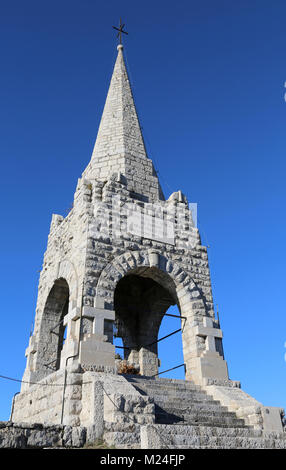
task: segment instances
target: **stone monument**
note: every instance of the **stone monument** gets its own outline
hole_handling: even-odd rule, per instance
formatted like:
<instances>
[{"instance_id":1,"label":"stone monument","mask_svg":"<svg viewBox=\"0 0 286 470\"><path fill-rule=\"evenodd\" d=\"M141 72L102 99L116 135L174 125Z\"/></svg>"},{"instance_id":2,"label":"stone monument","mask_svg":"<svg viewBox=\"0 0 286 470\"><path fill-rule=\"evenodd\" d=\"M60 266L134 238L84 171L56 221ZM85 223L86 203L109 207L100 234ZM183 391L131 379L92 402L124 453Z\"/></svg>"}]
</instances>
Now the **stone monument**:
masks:
<instances>
[{"instance_id":1,"label":"stone monument","mask_svg":"<svg viewBox=\"0 0 286 470\"><path fill-rule=\"evenodd\" d=\"M15 423L24 422L87 428L88 441L104 435L106 440L122 447L164 447L164 441L159 442L155 426L163 426L157 418L158 407L168 408L166 400L157 404L159 388L165 397L168 389L174 400L172 412L179 420L165 421L165 425L177 430L184 424L184 431L188 430L186 447L196 446L190 428L199 422L199 416L216 417L228 417L231 429L244 428L249 432L251 427L262 433L268 431L282 433L281 409L267 408L241 390L239 382L230 380L222 344L223 335L214 310L207 249L201 242L193 211L183 193L178 191L165 198L153 164L147 154L124 60L123 46L120 41L116 60L91 160L77 182L73 206L67 216L53 214L39 282L34 329L26 351L27 361L20 393L14 397L11 420ZM185 382L158 378L158 333L162 319L171 305L177 305L180 313L182 329L182 340L185 369ZM114 335L122 339L123 360L117 359L114 342ZM224 437L228 437L226 421L212 421L213 429L221 427ZM134 368L135 375L120 374L121 363ZM186 409L182 417L175 406L176 402L183 402L186 396ZM193 408L203 396L205 400L200 408ZM197 392L197 400L189 398ZM138 440L132 443L131 435ZM259 440L257 435L250 438ZM187 420L186 413L191 413Z\"/></svg>"}]
</instances>

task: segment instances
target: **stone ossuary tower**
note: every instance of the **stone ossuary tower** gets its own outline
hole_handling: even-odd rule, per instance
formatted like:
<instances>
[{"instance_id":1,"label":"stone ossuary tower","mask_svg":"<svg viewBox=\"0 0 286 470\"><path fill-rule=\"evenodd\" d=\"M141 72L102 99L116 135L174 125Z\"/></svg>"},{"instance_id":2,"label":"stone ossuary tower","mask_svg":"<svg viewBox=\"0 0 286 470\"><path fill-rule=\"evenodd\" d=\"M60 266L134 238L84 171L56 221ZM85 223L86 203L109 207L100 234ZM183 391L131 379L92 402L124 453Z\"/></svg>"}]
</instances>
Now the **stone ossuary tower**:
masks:
<instances>
[{"instance_id":1,"label":"stone ossuary tower","mask_svg":"<svg viewBox=\"0 0 286 470\"><path fill-rule=\"evenodd\" d=\"M229 379L222 344L222 332L214 313L207 249L201 245L200 236L185 196L179 191L165 199L153 164L147 155L124 61L123 46L119 43L117 56L91 160L78 181L72 208L67 216L53 215L39 285L34 329L26 352L27 360L21 391L14 399L12 420L86 427L93 436L113 436L115 444L119 442L118 426L122 424L121 435L128 434L126 424L132 422L135 427L132 433L137 440L134 446L151 447L164 445L156 440L153 430L162 425L158 419L158 406L167 426L183 422L188 429L192 427L192 416L196 410L197 417L215 413L233 420L233 429L243 420L246 427L251 425L258 429L282 431L279 409L265 407L242 391L239 383ZM185 367L185 382L157 378L158 368L157 345L159 326L170 305L177 305L181 316L183 352ZM156 403L157 395L151 392L158 386L164 394L173 393L174 400L186 395L186 406L191 415L181 417L174 404L171 413L167 403ZM121 362L115 354L114 334L122 339L125 364L133 367L136 375L120 374ZM193 409L199 398L191 400L187 393L205 395L205 408ZM186 394L180 396L180 386ZM224 421L221 429L227 429ZM178 417L172 421L170 415Z\"/></svg>"}]
</instances>

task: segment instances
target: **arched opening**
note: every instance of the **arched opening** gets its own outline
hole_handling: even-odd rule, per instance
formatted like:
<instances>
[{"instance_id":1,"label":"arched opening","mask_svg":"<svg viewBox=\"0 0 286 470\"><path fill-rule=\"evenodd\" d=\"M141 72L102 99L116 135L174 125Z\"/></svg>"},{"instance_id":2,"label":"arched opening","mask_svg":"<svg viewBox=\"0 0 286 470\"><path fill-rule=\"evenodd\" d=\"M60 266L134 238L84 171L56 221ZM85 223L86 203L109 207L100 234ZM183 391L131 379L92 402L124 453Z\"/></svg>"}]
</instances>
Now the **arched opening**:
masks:
<instances>
[{"instance_id":1,"label":"arched opening","mask_svg":"<svg viewBox=\"0 0 286 470\"><path fill-rule=\"evenodd\" d=\"M59 369L60 365L62 349L65 341L66 328L63 322L64 316L68 313L69 301L69 288L65 279L61 278L56 280L47 298L43 313L40 335L42 339L41 346L38 353L38 360L40 363L42 369L47 371L47 373Z\"/></svg>"},{"instance_id":2,"label":"arched opening","mask_svg":"<svg viewBox=\"0 0 286 470\"><path fill-rule=\"evenodd\" d=\"M157 374L159 365L158 356L158 334L163 317L169 308L177 304L176 289L174 283L170 277L165 273L156 268L145 268L147 267L134 270L122 277L117 284L114 295L115 322L116 330L116 337L122 339L123 355L125 360L139 368L140 374L149 376ZM117 339L116 344L120 344Z\"/></svg>"}]
</instances>

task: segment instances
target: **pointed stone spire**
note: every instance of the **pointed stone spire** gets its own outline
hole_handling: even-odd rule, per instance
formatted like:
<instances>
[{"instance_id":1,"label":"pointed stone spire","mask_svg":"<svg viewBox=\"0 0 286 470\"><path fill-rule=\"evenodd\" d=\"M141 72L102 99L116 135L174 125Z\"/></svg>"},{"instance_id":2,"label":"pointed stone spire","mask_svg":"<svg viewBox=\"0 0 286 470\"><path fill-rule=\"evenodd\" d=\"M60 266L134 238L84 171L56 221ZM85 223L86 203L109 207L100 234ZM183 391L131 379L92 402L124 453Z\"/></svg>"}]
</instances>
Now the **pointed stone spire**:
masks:
<instances>
[{"instance_id":1,"label":"pointed stone spire","mask_svg":"<svg viewBox=\"0 0 286 470\"><path fill-rule=\"evenodd\" d=\"M92 160L103 156L127 153L134 156L140 156L146 159L146 152L130 85L123 57L123 47L121 44L117 46L118 54L113 73L99 129L92 156Z\"/></svg>"},{"instance_id":2,"label":"pointed stone spire","mask_svg":"<svg viewBox=\"0 0 286 470\"><path fill-rule=\"evenodd\" d=\"M128 189L137 193L141 194L151 200L164 199L152 162L147 156L143 138L123 55L123 45L119 44L117 47L118 52L97 136L90 162L82 175L86 178L93 178L101 180L107 180L114 172L120 172L126 177ZM150 198L150 185L153 187Z\"/></svg>"}]
</instances>

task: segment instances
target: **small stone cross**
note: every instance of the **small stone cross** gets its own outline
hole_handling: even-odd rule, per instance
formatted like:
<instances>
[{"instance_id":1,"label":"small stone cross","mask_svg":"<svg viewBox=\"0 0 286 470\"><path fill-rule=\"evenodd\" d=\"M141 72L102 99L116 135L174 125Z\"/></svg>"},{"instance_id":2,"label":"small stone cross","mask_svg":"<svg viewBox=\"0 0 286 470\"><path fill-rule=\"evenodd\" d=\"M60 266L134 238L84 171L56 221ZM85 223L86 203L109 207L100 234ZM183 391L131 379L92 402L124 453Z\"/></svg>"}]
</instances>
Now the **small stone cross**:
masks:
<instances>
[{"instance_id":1,"label":"small stone cross","mask_svg":"<svg viewBox=\"0 0 286 470\"><path fill-rule=\"evenodd\" d=\"M215 352L216 352L215 342L215 338L219 338L222 339L222 330L218 328L214 328L212 319L208 317L204 317L203 320L203 326L200 325L195 327L195 334L198 336L205 337L206 339L206 351Z\"/></svg>"},{"instance_id":2,"label":"small stone cross","mask_svg":"<svg viewBox=\"0 0 286 470\"><path fill-rule=\"evenodd\" d=\"M65 326L67 326L67 338L69 337L71 332L72 326L72 322L78 320L76 319L80 318L80 308L73 305L72 304L71 308L65 316L64 315L63 324Z\"/></svg>"},{"instance_id":3,"label":"small stone cross","mask_svg":"<svg viewBox=\"0 0 286 470\"><path fill-rule=\"evenodd\" d=\"M93 319L93 329L92 333L95 334L104 335L104 320L109 320L114 321L115 319L115 312L111 310L107 310L103 308L85 306L84 308L83 306L83 316L86 317Z\"/></svg>"}]
</instances>

